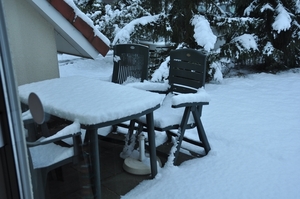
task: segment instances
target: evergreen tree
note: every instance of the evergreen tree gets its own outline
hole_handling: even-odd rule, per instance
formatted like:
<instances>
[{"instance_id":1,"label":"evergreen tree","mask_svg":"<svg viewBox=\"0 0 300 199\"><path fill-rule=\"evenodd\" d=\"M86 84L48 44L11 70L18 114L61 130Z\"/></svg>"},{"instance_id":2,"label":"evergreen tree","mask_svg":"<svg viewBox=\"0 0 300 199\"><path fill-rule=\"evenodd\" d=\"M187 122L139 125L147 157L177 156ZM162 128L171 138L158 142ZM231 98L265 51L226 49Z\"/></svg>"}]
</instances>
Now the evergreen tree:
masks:
<instances>
[{"instance_id":1,"label":"evergreen tree","mask_svg":"<svg viewBox=\"0 0 300 199\"><path fill-rule=\"evenodd\" d=\"M172 34L171 39L173 42L178 44L183 43L192 48L196 48L197 44L193 36L194 34L194 28L190 22L194 14L198 12L196 9L197 9L198 2L197 1L189 0L176 0L173 2L173 6L170 12L169 19L172 30Z\"/></svg>"},{"instance_id":2,"label":"evergreen tree","mask_svg":"<svg viewBox=\"0 0 300 199\"><path fill-rule=\"evenodd\" d=\"M185 47L204 50L208 53L209 57L207 80L220 80L223 73L233 67L242 67L246 66L263 71L275 71L299 66L300 62L299 53L300 4L298 0L247 0L243 1L235 0L164 0L160 1L152 0L121 0L117 1L113 4L108 4L98 0L75 0L81 8L94 22L101 32L111 40L113 45L118 43L137 42L141 39L156 42L163 39L174 45L174 48ZM212 44L205 43L195 36L197 32L203 30L203 24L199 25L197 22L203 20L207 20L219 39L220 46L216 49L212 50ZM279 22L284 18L284 23ZM127 37L121 38L122 35Z\"/></svg>"},{"instance_id":3,"label":"evergreen tree","mask_svg":"<svg viewBox=\"0 0 300 199\"><path fill-rule=\"evenodd\" d=\"M268 72L274 72L299 66L299 56L298 56L300 47L299 32L299 13L297 13L296 1L258 0L250 1L236 1L236 16L232 18L215 19L215 24L223 24L218 26L219 30L224 33L226 42L222 47L219 58L224 57L234 60L234 64L238 66L246 66L256 70ZM247 49L235 38L246 34L251 34L256 42L257 48ZM229 26L232 28L225 28Z\"/></svg>"},{"instance_id":4,"label":"evergreen tree","mask_svg":"<svg viewBox=\"0 0 300 199\"><path fill-rule=\"evenodd\" d=\"M194 17L207 21L204 16L208 13L201 13L199 6L204 3L199 0L164 0L160 1L152 0L121 0L112 5L100 2L87 5L88 0L76 0L84 2L78 4L81 8L94 22L98 26L99 30L111 40L113 46L117 43L137 42L139 40L146 40L155 42L163 40L172 44L174 48L183 47L187 47L197 49L204 49L208 52L213 47L213 43L205 47L205 41L199 41L199 38L195 38L196 28L200 29L196 19L193 21ZM213 2L214 6L207 6L213 1L209 0L205 0L205 8L209 8L214 11L220 12L221 10L217 5L220 0L214 0ZM134 26L134 30L132 31L128 29L129 25ZM126 34L126 38L120 38L120 35L122 35ZM162 56L162 60L166 58L167 54ZM142 19L139 23L137 19Z\"/></svg>"},{"instance_id":5,"label":"evergreen tree","mask_svg":"<svg viewBox=\"0 0 300 199\"><path fill-rule=\"evenodd\" d=\"M115 3L111 5L112 4L102 3L103 2L93 4L87 8L84 4L81 9L82 10L86 9L85 13L91 18L102 33L108 37L113 42L116 33L131 21L140 17L149 15L149 12L142 7L140 0L120 0Z\"/></svg>"},{"instance_id":6,"label":"evergreen tree","mask_svg":"<svg viewBox=\"0 0 300 199\"><path fill-rule=\"evenodd\" d=\"M95 2L96 3L97 0L74 0L74 3L78 5L81 9L84 13L85 12L89 10L89 8L90 10L92 6Z\"/></svg>"}]
</instances>

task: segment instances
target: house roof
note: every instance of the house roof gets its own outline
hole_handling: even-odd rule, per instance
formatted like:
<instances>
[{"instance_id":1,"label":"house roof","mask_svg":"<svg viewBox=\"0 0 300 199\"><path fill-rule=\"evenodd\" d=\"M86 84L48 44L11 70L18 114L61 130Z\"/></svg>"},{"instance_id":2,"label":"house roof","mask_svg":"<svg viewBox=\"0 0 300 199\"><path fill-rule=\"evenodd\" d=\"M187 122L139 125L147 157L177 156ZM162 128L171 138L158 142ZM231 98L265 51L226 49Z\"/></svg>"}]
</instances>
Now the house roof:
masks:
<instances>
[{"instance_id":1,"label":"house roof","mask_svg":"<svg viewBox=\"0 0 300 199\"><path fill-rule=\"evenodd\" d=\"M55 35L57 47L57 51L59 52L91 58L96 58L100 52L101 56L105 56L109 49L110 42L99 30L94 27L93 22L80 11L76 6L73 1L67 0L29 0L32 4L54 27L55 31Z\"/></svg>"}]
</instances>

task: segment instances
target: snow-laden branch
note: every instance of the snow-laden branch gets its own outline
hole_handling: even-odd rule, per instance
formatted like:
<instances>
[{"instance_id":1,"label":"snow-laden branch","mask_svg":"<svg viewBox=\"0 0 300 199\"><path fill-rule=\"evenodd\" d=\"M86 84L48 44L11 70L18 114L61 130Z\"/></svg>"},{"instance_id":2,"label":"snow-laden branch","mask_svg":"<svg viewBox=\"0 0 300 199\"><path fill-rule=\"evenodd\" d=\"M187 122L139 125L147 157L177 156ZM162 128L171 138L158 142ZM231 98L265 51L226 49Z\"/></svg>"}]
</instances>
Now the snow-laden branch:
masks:
<instances>
[{"instance_id":1,"label":"snow-laden branch","mask_svg":"<svg viewBox=\"0 0 300 199\"><path fill-rule=\"evenodd\" d=\"M245 7L244 14L245 16L249 16L252 11L253 13L253 9L254 11L256 7L255 4L257 4L257 0L254 0L254 1L250 3L250 4L246 9Z\"/></svg>"},{"instance_id":2,"label":"snow-laden branch","mask_svg":"<svg viewBox=\"0 0 300 199\"><path fill-rule=\"evenodd\" d=\"M300 13L300 0L295 0L296 12L296 14Z\"/></svg>"},{"instance_id":3,"label":"snow-laden branch","mask_svg":"<svg viewBox=\"0 0 300 199\"><path fill-rule=\"evenodd\" d=\"M156 69L152 75L151 81L155 82L159 82L163 81L168 78L169 74L169 70L168 63L170 61L170 57L168 56L164 62L162 62L158 69Z\"/></svg>"},{"instance_id":4,"label":"snow-laden branch","mask_svg":"<svg viewBox=\"0 0 300 199\"><path fill-rule=\"evenodd\" d=\"M274 11L274 8L268 3L265 4L265 5L261 7L260 12L262 12L263 14L264 11L269 10Z\"/></svg>"},{"instance_id":5,"label":"snow-laden branch","mask_svg":"<svg viewBox=\"0 0 300 199\"><path fill-rule=\"evenodd\" d=\"M264 55L271 56L273 54L274 48L271 42L267 42L265 46L264 45L263 53Z\"/></svg>"},{"instance_id":6,"label":"snow-laden branch","mask_svg":"<svg viewBox=\"0 0 300 199\"><path fill-rule=\"evenodd\" d=\"M248 50L246 51L252 50L250 49L256 50L258 49L256 41L256 36L253 34L243 34L243 35L236 37L231 41L237 43L238 42L240 45L236 46L239 48L240 51ZM240 47L241 46L241 49Z\"/></svg>"},{"instance_id":7,"label":"snow-laden branch","mask_svg":"<svg viewBox=\"0 0 300 199\"><path fill-rule=\"evenodd\" d=\"M155 15L151 16L146 16L136 19L133 20L118 31L112 43L112 45L115 45L117 42L122 43L126 43L130 40L130 36L134 31L135 26L139 25L143 25L143 26L149 23L157 21L159 19L159 15Z\"/></svg>"},{"instance_id":8,"label":"snow-laden branch","mask_svg":"<svg viewBox=\"0 0 300 199\"><path fill-rule=\"evenodd\" d=\"M292 18L291 20L290 13L286 11L286 10L282 4L278 4L277 8L276 6L276 11L277 15L273 24L272 23L272 28L279 33L282 31L284 31L288 30L291 26Z\"/></svg>"},{"instance_id":9,"label":"snow-laden branch","mask_svg":"<svg viewBox=\"0 0 300 199\"><path fill-rule=\"evenodd\" d=\"M210 25L208 21L204 16L200 15L196 15L191 19L191 23L194 27L194 33L195 31L194 37L198 45L203 46L206 51L209 51L214 48L217 38L213 33L211 29Z\"/></svg>"}]
</instances>

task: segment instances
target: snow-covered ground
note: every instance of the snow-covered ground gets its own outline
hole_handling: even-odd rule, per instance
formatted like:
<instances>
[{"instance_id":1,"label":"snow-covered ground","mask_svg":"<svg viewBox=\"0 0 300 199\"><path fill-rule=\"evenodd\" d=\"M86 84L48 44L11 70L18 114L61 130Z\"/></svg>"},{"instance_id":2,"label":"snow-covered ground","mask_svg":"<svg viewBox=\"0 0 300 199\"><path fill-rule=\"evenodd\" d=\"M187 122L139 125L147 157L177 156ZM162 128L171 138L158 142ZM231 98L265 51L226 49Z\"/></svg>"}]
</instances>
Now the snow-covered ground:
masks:
<instances>
[{"instance_id":1,"label":"snow-covered ground","mask_svg":"<svg viewBox=\"0 0 300 199\"><path fill-rule=\"evenodd\" d=\"M178 166L173 166L171 157L164 168L160 169L156 178L152 180L146 180L121 198L127 199L144 198L152 199L161 198L184 199L205 198L209 199L234 198L295 199L300 198L300 106L300 69L281 73L276 75L263 73L259 74L250 74L243 77L237 77L225 78L221 84L206 84L206 91L210 94L211 100L210 105L203 107L202 121L212 149L208 155L202 158L187 161ZM100 56L95 60L79 59L64 55L58 55L60 62L60 76L82 75L109 81L111 77L113 61L111 52L104 58ZM188 136L196 138L196 130L188 130ZM196 151L201 149L193 147Z\"/></svg>"}]
</instances>

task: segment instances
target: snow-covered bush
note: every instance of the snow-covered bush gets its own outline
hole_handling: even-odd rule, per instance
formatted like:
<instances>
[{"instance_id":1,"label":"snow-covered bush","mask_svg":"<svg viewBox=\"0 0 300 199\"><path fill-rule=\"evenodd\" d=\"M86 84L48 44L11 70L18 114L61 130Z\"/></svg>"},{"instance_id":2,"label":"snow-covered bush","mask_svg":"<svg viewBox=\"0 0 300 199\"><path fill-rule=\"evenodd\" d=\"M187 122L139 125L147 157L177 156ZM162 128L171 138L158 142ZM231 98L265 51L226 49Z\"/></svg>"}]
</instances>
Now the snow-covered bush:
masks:
<instances>
[{"instance_id":1,"label":"snow-covered bush","mask_svg":"<svg viewBox=\"0 0 300 199\"><path fill-rule=\"evenodd\" d=\"M299 51L300 49L300 29L299 0L286 1L284 0L279 1L261 0L252 0L250 1L236 2L236 12L234 17L223 17L215 16L211 18L218 31L224 36L225 43L220 50L220 57L224 56L233 59L235 65L241 67L241 66L250 68L257 71L274 72L291 68L299 67L300 61Z\"/></svg>"},{"instance_id":2,"label":"snow-covered bush","mask_svg":"<svg viewBox=\"0 0 300 199\"><path fill-rule=\"evenodd\" d=\"M161 40L166 41L171 44L176 48L182 47L186 48L203 49L207 52L212 50L216 41L216 37L212 31L208 20L198 11L199 0L194 1L178 0L151 1L147 0L120 0L113 4L107 4L96 1L90 5L88 0L75 0L78 1L78 5L94 22L100 31L110 39L113 45L120 43L135 43L141 40L146 40L154 42ZM164 55L163 59L167 58L168 55Z\"/></svg>"},{"instance_id":3,"label":"snow-covered bush","mask_svg":"<svg viewBox=\"0 0 300 199\"><path fill-rule=\"evenodd\" d=\"M100 0L74 0L94 22L100 31L110 39L113 45L119 43L135 43L141 40L145 40L156 42L162 39L170 43L176 48L190 48L202 50L208 54L207 81L222 81L223 76L232 68L246 67L256 70L268 72L274 72L299 66L300 62L300 47L299 43L300 39L300 5L299 0L248 0L244 1L224 0L164 0L160 1L152 0L118 0L113 4L108 4L104 3ZM166 60L169 54L165 54L161 63L163 67L168 66ZM155 73L155 78L158 79L157 74L161 73ZM166 77L159 77L164 80Z\"/></svg>"}]
</instances>

